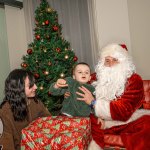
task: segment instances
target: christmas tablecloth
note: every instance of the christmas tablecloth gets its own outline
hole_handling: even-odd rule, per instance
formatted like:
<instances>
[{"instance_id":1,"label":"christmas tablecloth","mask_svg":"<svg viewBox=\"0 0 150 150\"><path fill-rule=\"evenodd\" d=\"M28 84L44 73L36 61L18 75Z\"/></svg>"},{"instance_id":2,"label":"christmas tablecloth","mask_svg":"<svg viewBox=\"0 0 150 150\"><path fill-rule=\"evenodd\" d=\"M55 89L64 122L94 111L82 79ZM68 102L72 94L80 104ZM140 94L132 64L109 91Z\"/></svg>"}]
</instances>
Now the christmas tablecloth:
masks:
<instances>
[{"instance_id":1,"label":"christmas tablecloth","mask_svg":"<svg viewBox=\"0 0 150 150\"><path fill-rule=\"evenodd\" d=\"M21 150L86 150L88 145L91 140L90 127L90 122L89 118L70 117L64 116L49 116L51 117L46 117L40 118L31 123L30 125L22 130Z\"/></svg>"}]
</instances>

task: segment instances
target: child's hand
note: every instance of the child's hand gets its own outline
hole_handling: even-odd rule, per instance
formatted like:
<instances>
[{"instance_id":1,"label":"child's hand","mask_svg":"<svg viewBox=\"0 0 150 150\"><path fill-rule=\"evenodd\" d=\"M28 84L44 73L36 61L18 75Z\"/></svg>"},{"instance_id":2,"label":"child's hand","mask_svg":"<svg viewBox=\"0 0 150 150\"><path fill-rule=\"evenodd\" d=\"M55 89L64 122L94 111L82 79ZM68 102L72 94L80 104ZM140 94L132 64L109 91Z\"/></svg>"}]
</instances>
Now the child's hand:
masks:
<instances>
[{"instance_id":1,"label":"child's hand","mask_svg":"<svg viewBox=\"0 0 150 150\"><path fill-rule=\"evenodd\" d=\"M65 82L67 81L63 79L58 79L54 86L54 88L58 88L67 87L69 85Z\"/></svg>"}]
</instances>

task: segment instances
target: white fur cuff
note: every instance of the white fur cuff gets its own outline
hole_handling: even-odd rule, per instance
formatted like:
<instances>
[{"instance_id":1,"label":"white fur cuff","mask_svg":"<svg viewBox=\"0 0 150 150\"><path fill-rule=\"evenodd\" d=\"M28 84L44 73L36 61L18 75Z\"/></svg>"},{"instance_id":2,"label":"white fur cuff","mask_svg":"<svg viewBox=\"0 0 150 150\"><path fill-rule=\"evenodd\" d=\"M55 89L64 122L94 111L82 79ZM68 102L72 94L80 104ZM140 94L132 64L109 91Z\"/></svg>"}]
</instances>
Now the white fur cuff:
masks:
<instances>
[{"instance_id":1,"label":"white fur cuff","mask_svg":"<svg viewBox=\"0 0 150 150\"><path fill-rule=\"evenodd\" d=\"M110 112L110 101L105 101L107 100L99 99L101 100L97 100L95 106L95 110L96 116L106 120L112 120Z\"/></svg>"}]
</instances>

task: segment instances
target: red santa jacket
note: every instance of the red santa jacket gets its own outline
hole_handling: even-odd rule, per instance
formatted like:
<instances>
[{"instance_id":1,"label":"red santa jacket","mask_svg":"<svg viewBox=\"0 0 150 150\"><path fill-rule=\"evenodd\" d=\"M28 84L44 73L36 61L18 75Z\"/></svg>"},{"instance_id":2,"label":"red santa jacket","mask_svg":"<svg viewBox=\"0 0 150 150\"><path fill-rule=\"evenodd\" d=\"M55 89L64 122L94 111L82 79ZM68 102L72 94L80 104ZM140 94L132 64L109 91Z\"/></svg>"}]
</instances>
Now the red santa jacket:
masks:
<instances>
[{"instance_id":1,"label":"red santa jacket","mask_svg":"<svg viewBox=\"0 0 150 150\"><path fill-rule=\"evenodd\" d=\"M104 141L104 134L114 134L121 135L121 138L127 150L142 150L142 149L146 150L150 148L149 140L150 138L150 131L149 133L150 125L149 123L150 119L150 110L138 109L141 106L144 93L142 80L140 76L136 74L133 74L127 81L124 93L121 96L114 100L108 101L102 100L100 99L96 101L95 108L95 112L98 117L100 117L104 118L105 124L105 130L101 129L96 117L93 115L90 116L91 120L91 130L93 139L97 144L103 148L105 144Z\"/></svg>"},{"instance_id":2,"label":"red santa jacket","mask_svg":"<svg viewBox=\"0 0 150 150\"><path fill-rule=\"evenodd\" d=\"M99 117L103 118L106 122L106 128L108 128L115 125L120 125L126 123L126 121L130 122L134 120L143 115L144 112L145 114L145 109L144 111L142 110L137 112L136 110L142 105L142 101L144 93L143 84L143 82L141 78L138 74L134 73L130 78L128 78L125 88L125 90L123 94L119 97L117 99L108 101L108 100L101 99L97 99L95 106L95 112L97 117ZM132 115L132 119L131 117ZM115 122L112 122L113 121Z\"/></svg>"}]
</instances>

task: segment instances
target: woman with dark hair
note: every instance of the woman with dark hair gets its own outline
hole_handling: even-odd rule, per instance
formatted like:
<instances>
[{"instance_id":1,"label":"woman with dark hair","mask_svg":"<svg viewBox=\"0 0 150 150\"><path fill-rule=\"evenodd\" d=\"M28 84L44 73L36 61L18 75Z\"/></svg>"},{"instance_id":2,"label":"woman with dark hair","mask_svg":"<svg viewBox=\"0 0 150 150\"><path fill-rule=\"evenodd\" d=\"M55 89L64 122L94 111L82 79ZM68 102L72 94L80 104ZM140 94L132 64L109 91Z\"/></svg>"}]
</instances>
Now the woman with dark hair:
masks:
<instances>
[{"instance_id":1,"label":"woman with dark hair","mask_svg":"<svg viewBox=\"0 0 150 150\"><path fill-rule=\"evenodd\" d=\"M2 145L4 150L16 150L20 149L21 134L21 130L27 126L34 120L38 118L39 117L43 117L48 116L50 115L49 111L45 108L42 102L35 98L36 92L37 86L36 86L33 74L31 72L21 69L14 69L8 76L5 82L5 96L3 101L0 106L0 118L2 121L3 128L3 132L1 136L0 137L0 145Z\"/></svg>"}]
</instances>

